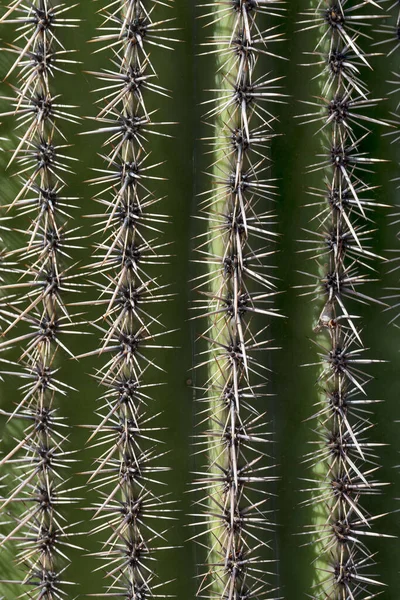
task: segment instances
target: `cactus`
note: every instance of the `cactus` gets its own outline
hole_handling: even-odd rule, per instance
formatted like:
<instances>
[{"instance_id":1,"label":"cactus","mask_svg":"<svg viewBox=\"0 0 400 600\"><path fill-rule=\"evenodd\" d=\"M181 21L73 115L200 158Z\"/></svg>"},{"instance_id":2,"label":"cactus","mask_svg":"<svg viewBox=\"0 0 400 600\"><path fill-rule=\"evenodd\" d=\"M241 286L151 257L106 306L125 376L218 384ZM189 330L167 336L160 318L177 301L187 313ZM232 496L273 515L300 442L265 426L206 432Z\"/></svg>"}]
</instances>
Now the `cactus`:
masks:
<instances>
[{"instance_id":1,"label":"cactus","mask_svg":"<svg viewBox=\"0 0 400 600\"><path fill-rule=\"evenodd\" d=\"M98 299L93 302L102 308L102 315L93 323L102 338L98 349L83 355L105 356L105 363L96 370L95 378L105 391L100 396L99 422L89 439L95 448L104 448L87 482L93 481L100 499L95 505L95 531L107 532L107 539L98 555L106 563L107 575L111 580L104 595L98 591L97 596L108 596L110 592L128 598L152 596L164 584L154 582L155 574L152 564L161 544L164 548L164 532L156 531L151 524L155 520L168 521L173 498L154 489L158 475L167 469L157 463L166 453L154 436L159 428L153 425L154 415L148 411L153 384L148 382L148 371L157 366L156 359L148 351L171 348L161 340L171 333L160 328L160 317L151 315L151 305L162 304L169 296L159 276L150 274L151 265L169 264L164 243L159 243L157 237L166 217L158 212L159 200L151 188L157 163L153 163L147 149L153 136L164 135L158 128L170 123L155 121L155 111L147 108L147 97L151 92L163 97L167 91L155 81L155 69L149 51L154 40L163 40L162 46L168 49L174 27L168 27L170 19L157 19L157 1L149 2L124 0L112 15L105 9L100 35L95 38L102 51L113 49L111 69L104 69L94 74L102 85L101 109L95 120L101 125L93 132L109 135L104 145L110 148L99 176L88 183L102 186L94 198L103 213L96 216L96 230L102 233L102 239L96 245L94 261L90 268L91 281L98 290Z\"/></svg>"},{"instance_id":2,"label":"cactus","mask_svg":"<svg viewBox=\"0 0 400 600\"><path fill-rule=\"evenodd\" d=\"M382 160L369 157L362 147L371 126L383 126L387 124L364 113L364 109L375 108L380 99L371 99L368 91L362 83L361 70L370 65L358 41L359 29L378 16L374 12L364 15L362 4L356 9L344 2L339 7L320 3L321 37L314 50L324 55L326 76L321 80L322 102L307 102L312 108L302 117L307 122L322 123L318 130L325 134L323 160L310 166L309 172L324 170L324 189L310 191L317 199L320 229L310 241L310 252L318 259L317 292L323 306L313 332L320 334L316 340L319 361L311 364L322 368L317 381L321 405L315 415L319 423L316 449L307 455L306 460L312 467L313 476L307 480L311 486L312 500L315 512L311 533L315 537L316 569L313 598L351 598L367 594L371 587L383 584L373 575L374 555L368 548L368 537L388 535L375 532L372 525L385 514L369 514L364 507L364 496L380 493L382 484L376 479L377 468L373 462L380 443L371 442L366 436L373 425L373 418L367 408L376 402L366 395L371 365L382 361L368 357L361 338L356 309L348 306L352 300L382 305L382 301L367 294L359 289L371 278L358 272L363 266L373 273L372 262L382 260L370 247L372 212L382 206L364 198L365 193L371 194L371 184L364 174L366 165L374 165ZM303 25L320 28L314 9ZM315 282L309 286L315 294Z\"/></svg>"},{"instance_id":3,"label":"cactus","mask_svg":"<svg viewBox=\"0 0 400 600\"><path fill-rule=\"evenodd\" d=\"M0 15L1 202L0 407L2 421L0 509L0 597L49 599L90 596L141 600L167 597L230 600L310 598L336 600L397 599L399 595L398 444L398 282L396 225L398 221L398 3L393 0L201 0L123 0L73 3L56 0L4 0Z\"/></svg>"},{"instance_id":4,"label":"cactus","mask_svg":"<svg viewBox=\"0 0 400 600\"><path fill-rule=\"evenodd\" d=\"M19 583L24 587L26 596L34 594L39 598L56 599L64 583L68 549L75 547L70 540L73 523L64 522L63 505L74 502L74 489L67 486L67 471L75 462L74 453L67 449L66 423L59 407L62 399L67 398L72 386L60 379L58 353L60 349L73 356L63 339L67 333L80 334L79 324L71 318L65 303L65 294L76 291L69 252L74 246L76 229L69 225L72 199L66 193L66 180L71 172L67 140L62 131L62 124L77 121L70 113L71 106L63 104L54 90L53 81L58 70L63 70L65 51L57 30L75 26L75 21L65 14L69 8L59 4L52 6L39 0L30 6L20 2L14 3L2 18L3 23L17 25L24 33L10 49L16 58L6 76L18 70L18 85L13 87L13 97L3 97L10 110L4 114L14 116L18 140L8 165L17 165L19 190L6 209L15 211L11 226L18 237L18 247L5 251L3 267L11 281L3 286L1 317L4 326L1 350L16 346L20 355L17 361L2 357L4 374L18 376L22 381L20 388L21 396L10 411L1 410L13 424L14 447L3 457L1 464L9 466L7 493L2 499L2 513L9 515L12 525L1 541L2 546L14 541L18 564L24 567ZM26 324L26 329L11 336L11 332Z\"/></svg>"},{"instance_id":5,"label":"cactus","mask_svg":"<svg viewBox=\"0 0 400 600\"><path fill-rule=\"evenodd\" d=\"M265 451L263 447L270 437L265 425L267 411L261 404L265 398L265 375L269 369L264 364L265 350L273 349L266 327L257 332L253 316L273 317L279 314L272 305L278 286L271 271L276 233L273 227L274 215L271 206L276 187L267 174L268 146L272 137L274 116L270 104L281 101L280 78L258 71L258 59L262 54L273 55L274 42L283 42L283 37L270 22L271 13L281 15L283 10L281 1L258 7L248 2L218 4L213 12L206 3L207 26L216 21L215 33L204 45L206 51L217 55L216 86L205 116L214 135L206 140L213 147L212 162L207 174L211 177L211 190L201 193L200 216L208 225L206 232L199 235L198 256L207 263L207 271L198 277L195 288L203 297L196 307L207 322L203 338L209 345L208 356L195 367L207 367L200 400L209 404L208 428L200 435L208 455L207 472L196 481L202 495L194 504L202 510L194 516L204 527L195 537L203 544L207 535L209 548L198 592L199 597L226 599L264 595L274 590L269 565L274 559L263 559L259 554L267 543L264 536L272 529L267 507L268 493L265 488L273 478L273 464L264 465ZM258 15L266 16L265 31L258 26ZM204 421L203 405L200 422Z\"/></svg>"}]
</instances>

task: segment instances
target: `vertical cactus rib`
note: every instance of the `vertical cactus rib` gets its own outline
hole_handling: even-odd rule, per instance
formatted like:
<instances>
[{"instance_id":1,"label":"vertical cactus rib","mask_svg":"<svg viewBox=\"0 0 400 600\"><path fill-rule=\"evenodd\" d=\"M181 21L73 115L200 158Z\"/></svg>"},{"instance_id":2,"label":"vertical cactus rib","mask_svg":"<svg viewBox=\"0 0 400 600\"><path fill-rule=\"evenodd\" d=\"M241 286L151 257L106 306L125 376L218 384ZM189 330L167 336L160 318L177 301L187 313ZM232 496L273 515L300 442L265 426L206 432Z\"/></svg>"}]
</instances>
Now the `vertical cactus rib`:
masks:
<instances>
[{"instance_id":1,"label":"vertical cactus rib","mask_svg":"<svg viewBox=\"0 0 400 600\"><path fill-rule=\"evenodd\" d=\"M308 245L306 250L318 264L318 274L305 273L311 282L305 295L317 296L319 315L314 331L319 359L312 365L320 369L317 383L319 400L317 412L312 417L318 421L315 449L305 457L312 468L312 475L308 481L309 504L315 507L314 523L310 526L316 557L311 597L315 599L346 600L375 597L381 593L383 583L376 574L374 555L368 548L368 539L385 535L375 531L375 521L384 515L371 515L367 509L367 497L381 492L382 484L376 480L376 449L380 444L369 441L368 434L373 425L371 407L375 401L367 398L366 386L372 377L369 371L370 365L381 361L369 358L362 342L360 317L356 305L373 303L378 307L384 303L362 291L364 283L375 281L376 263L384 259L373 252L374 227L373 222L374 210L385 207L373 199L374 187L370 180L370 168L381 160L370 157L363 147L372 126L384 126L388 124L370 116L369 111L381 100L371 98L362 76L363 70L369 67L369 57L361 48L367 26L379 18L379 3L320 0L303 17L301 29L315 29L319 37L314 52L320 72L321 98L307 103L309 111L301 117L304 123L316 123L323 147L321 158L309 168L309 172L321 172L324 176L324 188L309 190L315 199L312 205L317 211L311 222L319 228L308 233L313 237L302 241Z\"/></svg>"},{"instance_id":2,"label":"vertical cactus rib","mask_svg":"<svg viewBox=\"0 0 400 600\"><path fill-rule=\"evenodd\" d=\"M156 110L148 108L148 104L167 95L167 91L159 85L151 49L155 46L170 50L174 28L170 26L171 18L159 19L159 7L171 6L170 2L154 0L122 0L100 9L104 19L95 41L101 45L97 52L109 51L111 66L93 74L100 82L100 111L95 118L98 128L88 133L106 135L103 147L108 149L98 176L88 183L101 189L93 198L102 208L96 216L96 235L101 235L101 241L97 243L90 275L99 295L94 304L101 308L101 316L93 323L102 336L99 348L87 354L104 357L102 366L98 368L95 377L104 390L100 398L99 423L91 428L92 447L102 449L89 480L101 498L95 507L93 533L106 533L102 550L97 554L105 568L108 585L105 591L96 593L96 597L107 596L123 597L128 599L166 597L163 583L156 583L155 556L164 547L165 533L156 522L168 524L173 502L166 494L160 494L159 475L168 469L159 465L159 460L166 454L155 437L158 429L153 423L154 411L150 408L154 371L162 371L157 362L157 354L169 347L158 338L172 333L162 329L156 305L169 299L165 284L160 283L161 270L168 261L165 243L160 242L160 227L168 219L157 211L158 198L151 188L152 181L162 179L155 174L158 164L151 162L152 143L170 123L155 121Z\"/></svg>"},{"instance_id":3,"label":"vertical cactus rib","mask_svg":"<svg viewBox=\"0 0 400 600\"><path fill-rule=\"evenodd\" d=\"M205 264L207 270L196 282L194 290L202 296L195 304L199 316L206 319L206 329L202 337L207 346L202 354L206 357L195 366L206 372L206 383L201 388L201 402L207 405L201 412L201 423L208 426L199 439L200 452L207 454L207 464L195 484L202 497L195 505L194 526L202 528L194 537L207 551L205 570L200 572L199 597L227 600L243 598L276 597L274 560L266 558L266 536L273 526L266 506L270 495L266 483L274 480L272 460L265 451L265 444L270 441L270 434L266 429L266 410L258 405L265 400L265 382L269 369L265 364L267 351L275 349L267 335L268 324L256 332L257 320L280 316L272 303L278 291L276 277L272 274L275 233L272 205L276 194L274 182L267 177L269 144L273 136L274 116L269 107L283 100L279 77L263 72L261 65L276 54L273 47L284 39L273 20L283 15L283 2L258 0L228 0L204 3L206 27L213 27L213 36L204 43L205 53L215 55L217 71L211 99L206 101L207 109L205 117L214 134L206 141L211 145L213 159L207 174L212 179L212 189L201 194L199 218L207 224L207 231L201 235L197 249L198 261Z\"/></svg>"},{"instance_id":4,"label":"vertical cactus rib","mask_svg":"<svg viewBox=\"0 0 400 600\"><path fill-rule=\"evenodd\" d=\"M1 465L10 464L7 492L1 501L1 510L11 528L1 539L0 546L17 544L16 559L23 574L20 581L5 582L22 586L19 597L55 600L65 595L68 582L64 573L68 565L68 550L76 547L69 540L73 523L66 524L63 509L65 505L75 501L66 485L67 470L74 461L71 451L65 451L67 424L59 412L58 404L73 388L59 379L57 361L58 351L70 353L63 339L66 333L78 333L65 304L66 295L77 290L68 261L76 238L69 224L74 199L65 194L66 181L71 171L65 135L62 131L66 124L78 122L70 112L71 106L63 104L53 82L58 71L65 72L66 63L73 64L63 44L64 31L76 26L76 19L68 18L70 7L56 1L45 0L19 1L11 2L0 20L1 26L15 26L17 34L16 43L7 48L16 58L5 77L16 79L16 85L11 85L13 96L1 98L9 108L2 116L13 117L19 142L8 163L18 165L16 173L20 188L14 200L6 207L10 212L10 219L21 246L5 252L2 267L6 274L2 292L0 315L3 325L1 350L16 348L22 353L17 362L2 358L6 366L2 373L19 377L22 381L20 398L11 412L1 411L16 427L13 432L15 445L1 461ZM14 338L8 335L15 330Z\"/></svg>"}]
</instances>

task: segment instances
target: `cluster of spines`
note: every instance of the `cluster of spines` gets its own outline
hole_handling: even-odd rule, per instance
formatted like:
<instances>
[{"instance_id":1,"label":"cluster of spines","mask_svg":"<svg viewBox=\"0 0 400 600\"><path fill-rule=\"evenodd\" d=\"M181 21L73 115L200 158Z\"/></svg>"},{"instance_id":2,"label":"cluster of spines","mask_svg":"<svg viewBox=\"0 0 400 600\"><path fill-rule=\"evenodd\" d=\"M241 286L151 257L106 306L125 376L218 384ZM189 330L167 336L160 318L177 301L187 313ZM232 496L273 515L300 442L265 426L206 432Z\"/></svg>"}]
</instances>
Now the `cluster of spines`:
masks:
<instances>
[{"instance_id":1,"label":"cluster of spines","mask_svg":"<svg viewBox=\"0 0 400 600\"><path fill-rule=\"evenodd\" d=\"M200 421L208 426L199 439L200 453L207 456L207 467L194 484L202 497L196 502L195 525L202 530L194 536L207 551L205 571L200 573L199 597L227 600L275 597L273 566L265 537L273 529L267 506L269 495L266 483L273 480L273 462L265 450L265 444L271 440L266 424L266 410L257 406L266 396L264 386L268 369L265 364L267 351L273 349L264 326L256 332L255 320L278 316L272 302L277 292L276 278L271 274L275 236L273 211L265 208L274 200L275 188L273 181L266 178L269 144L273 134L274 115L269 112L267 103L283 101L278 79L264 73L258 64L275 55L273 43L283 41L282 36L271 23L270 18L283 15L283 3L258 0L228 0L205 4L207 25L214 27L215 34L205 44L205 52L217 56L216 84L206 117L215 134L207 140L212 145L213 161L209 174L213 181L213 189L202 194L199 217L208 226L197 249L199 261L206 264L207 272L201 275L194 290L205 298L196 302L196 309L207 322L206 330L201 337L206 344L206 359L196 366L206 372L206 384L199 388L205 408Z\"/></svg>"},{"instance_id":2,"label":"cluster of spines","mask_svg":"<svg viewBox=\"0 0 400 600\"><path fill-rule=\"evenodd\" d=\"M55 600L65 593L65 572L68 562L68 550L75 546L69 541L72 524L65 524L64 507L75 500L66 485L67 470L74 460L65 448L67 426L56 405L72 388L58 380L56 355L59 349L67 350L63 340L64 333L71 332L72 322L65 304L65 294L76 290L68 264L69 254L74 239L68 226L73 199L66 196L64 177L71 173L61 124L77 120L54 92L52 82L56 72L65 72L65 63L71 63L58 36L64 30L77 25L66 14L70 7L56 1L38 0L31 2L15 0L8 7L0 22L17 26L17 41L7 49L17 57L7 75L18 74L12 97L1 97L12 109L2 115L14 116L18 143L9 163L18 165L16 175L21 187L11 204L3 208L10 210L12 228L23 241L19 248L3 252L2 269L6 274L2 292L0 314L5 340L0 345L1 350L17 347L22 354L17 362L1 359L8 366L1 373L22 378L21 395L14 410L1 412L14 424L15 446L1 461L1 465L10 465L6 495L1 501L1 510L10 530L0 541L1 546L11 542L17 545L16 556L19 566L26 570L20 582L8 582L26 586L20 597ZM15 327L17 332L13 338L8 335Z\"/></svg>"},{"instance_id":3,"label":"cluster of spines","mask_svg":"<svg viewBox=\"0 0 400 600\"><path fill-rule=\"evenodd\" d=\"M101 498L95 505L93 533L107 533L102 550L95 555L103 561L99 569L106 570L107 588L95 596L116 596L128 599L165 597L164 583L155 583L155 563L157 552L164 547L165 537L158 524L171 520L172 500L160 492L159 474L167 469L159 465L159 460L165 454L156 438L157 426L153 424L154 410L149 408L154 369L158 369L156 353L167 346L158 342L159 336L167 334L152 307L167 300L169 296L154 270L169 261L159 240L160 228L167 218L154 209L160 200L151 190L150 181L161 178L151 173L159 165L150 163L151 141L164 134L158 128L168 124L153 121L155 111L147 110L148 96L155 94L162 98L168 92L157 83L155 67L149 59L152 46L170 47L174 28L169 26L172 19L157 20L158 7L167 3L156 0L122 0L113 4L113 13L107 6L100 11L104 18L99 34L93 41L101 44L97 52L111 50L112 68L92 73L101 83L100 113L94 118L99 128L88 133L108 135L104 145L109 152L101 158L106 162L89 184L101 188L94 198L101 208L96 216L96 235L101 235L91 268L91 282L99 291L98 299L92 303L100 307L102 315L93 323L102 336L99 348L87 354L105 357L104 364L97 370L95 378L105 391L100 397L99 425L90 426L92 447L102 450L89 480Z\"/></svg>"},{"instance_id":4,"label":"cluster of spines","mask_svg":"<svg viewBox=\"0 0 400 600\"><path fill-rule=\"evenodd\" d=\"M366 497L380 492L381 485L375 479L377 469L375 448L379 445L369 441L367 435L372 426L369 405L375 401L367 399L365 388L372 375L364 370L375 361L368 358L362 343L358 316L348 301L383 304L360 290L360 286L374 278L374 263L382 259L374 253L371 247L374 231L372 224L373 211L379 204L369 197L373 187L363 177L378 160L369 157L363 147L370 125L385 124L368 115L367 109L375 106L380 99L371 99L361 75L363 68L369 66L368 57L361 48L363 28L380 16L377 11L372 15L363 9L377 10L376 3L325 0L310 10L302 23L303 29L315 29L321 36L314 52L323 65L321 82L322 96L318 101L306 103L313 107L303 118L305 122L321 123L319 131L324 134L324 153L322 161L310 167L310 171L322 170L325 174L325 190L310 190L317 199L318 214L312 220L320 227L307 242L312 256L318 260L318 273L310 287L323 304L314 332L318 334L319 360L316 364L320 369L318 380L320 403L314 418L318 420L318 438L315 450L305 458L313 467L310 505L316 506L314 524L310 528L316 548L316 573L312 595L314 599L351 600L379 595L382 584L373 572L374 556L368 549L368 537L382 535L372 530L378 515L371 515L363 504Z\"/></svg>"}]
</instances>

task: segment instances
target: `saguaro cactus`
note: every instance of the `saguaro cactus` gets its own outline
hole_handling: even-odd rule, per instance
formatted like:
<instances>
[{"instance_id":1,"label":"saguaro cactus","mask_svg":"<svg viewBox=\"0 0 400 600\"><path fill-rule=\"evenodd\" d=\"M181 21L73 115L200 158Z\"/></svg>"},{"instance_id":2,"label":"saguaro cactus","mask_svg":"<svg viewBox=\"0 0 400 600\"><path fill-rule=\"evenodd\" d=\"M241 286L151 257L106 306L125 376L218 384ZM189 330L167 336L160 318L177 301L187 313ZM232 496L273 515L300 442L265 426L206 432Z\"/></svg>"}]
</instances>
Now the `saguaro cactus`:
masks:
<instances>
[{"instance_id":1,"label":"saguaro cactus","mask_svg":"<svg viewBox=\"0 0 400 600\"><path fill-rule=\"evenodd\" d=\"M172 597L222 600L291 599L338 600L399 599L398 439L398 324L397 216L399 3L392 0L185 0L84 0L4 0L0 15L1 194L0 409L4 425L0 453L0 597L50 600L88 596L137 600Z\"/></svg>"}]
</instances>

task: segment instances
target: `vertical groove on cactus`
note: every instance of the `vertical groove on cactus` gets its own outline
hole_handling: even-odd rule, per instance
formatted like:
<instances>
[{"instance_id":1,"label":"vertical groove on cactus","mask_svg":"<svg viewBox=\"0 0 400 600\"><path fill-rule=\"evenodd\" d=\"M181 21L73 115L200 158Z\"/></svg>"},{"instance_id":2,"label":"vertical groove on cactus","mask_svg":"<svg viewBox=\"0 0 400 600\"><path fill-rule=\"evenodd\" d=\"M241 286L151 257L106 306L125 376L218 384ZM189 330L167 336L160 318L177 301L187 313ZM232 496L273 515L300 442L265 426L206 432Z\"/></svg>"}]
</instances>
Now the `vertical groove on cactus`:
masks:
<instances>
[{"instance_id":1,"label":"vertical groove on cactus","mask_svg":"<svg viewBox=\"0 0 400 600\"><path fill-rule=\"evenodd\" d=\"M320 313L314 330L319 359L314 365L321 369L317 382L319 399L317 412L311 417L318 422L315 449L305 457L312 468L307 490L311 495L310 504L315 506L314 524L309 526L316 552L312 597L316 599L346 600L377 597L383 584L376 574L374 555L368 550L368 538L383 535L375 531L375 520L384 515L371 515L364 504L369 495L380 493L382 485L376 479L376 447L380 445L369 441L367 436L372 426L371 400L367 398L366 387L371 378L368 367L379 360L370 359L361 339L361 325L355 302L383 305L380 300L361 291L361 285L375 280L376 262L384 259L373 252L371 241L374 236L373 218L375 209L383 206L372 199L374 188L370 181L370 166L381 161L370 157L364 149L364 142L372 125L387 125L368 114L368 110L376 106L380 99L372 99L362 78L363 69L368 67L368 55L360 48L365 36L365 28L379 17L376 3L343 1L344 2L320 1L306 13L301 26L303 30L314 28L319 36L314 52L317 65L324 67L320 72L321 97L313 102L305 102L311 108L301 117L305 123L317 123L323 142L321 160L310 166L309 171L324 173L324 188L309 190L315 200L312 205L319 212L311 219L317 230L308 232L313 237L305 241L309 254L318 262L318 274L308 274L314 279L305 295L317 295Z\"/></svg>"},{"instance_id":2,"label":"vertical groove on cactus","mask_svg":"<svg viewBox=\"0 0 400 600\"><path fill-rule=\"evenodd\" d=\"M204 4L206 26L214 29L213 36L204 44L206 52L216 56L216 79L205 117L213 133L207 140L213 156L208 175L212 180L212 189L201 194L199 218L207 224L208 230L200 235L197 254L207 270L196 282L195 291L201 295L195 307L208 324L202 337L206 345L205 359L195 366L206 371L206 383L200 390L206 408L201 411L201 424L207 423L207 428L200 437L200 452L207 454L207 466L195 484L202 497L195 505L194 525L202 528L194 537L207 550L206 563L200 574L199 597L227 600L243 598L275 597L274 581L275 575L274 561L265 558L266 534L273 527L267 508L270 493L265 483L273 480L273 462L265 451L265 444L272 439L266 430L265 385L268 369L265 363L267 351L274 349L267 335L267 325L256 332L257 315L266 318L280 316L272 304L277 291L277 278L272 274L275 234L273 211L269 208L276 195L274 181L267 178L268 164L267 152L273 133L274 116L269 107L282 100L279 78L259 69L265 58L276 56L273 43L284 41L272 20L283 15L283 3L254 0L230 0Z\"/></svg>"},{"instance_id":3,"label":"vertical groove on cactus","mask_svg":"<svg viewBox=\"0 0 400 600\"><path fill-rule=\"evenodd\" d=\"M5 339L0 345L1 351L15 347L22 353L17 362L1 359L7 365L1 373L20 377L22 398L17 400L15 409L11 412L1 411L16 426L14 430L14 446L1 461L1 465L11 465L11 474L6 478L8 494L1 499L1 512L11 526L0 545L16 544L16 560L23 573L20 581L5 582L21 586L19 597L55 600L66 594L66 575L69 548L77 548L69 541L72 524L64 523L63 506L74 501L65 481L67 470L74 461L70 452L65 450L67 425L59 414L58 403L72 388L58 379L57 354L61 349L71 355L63 340L65 333L79 333L69 315L65 303L66 294L76 291L68 261L70 249L74 247L74 230L68 227L74 199L65 196L65 180L71 172L66 140L62 130L65 125L76 120L69 112L72 107L63 104L53 89L53 77L60 71L65 72L65 64L75 62L67 58L61 37L68 28L76 26L75 19L68 18L68 7L61 3L42 0L11 2L0 22L16 26L17 35L16 44L7 48L16 58L6 77L18 74L12 97L1 97L12 108L2 116L13 116L19 141L8 165L17 163L17 178L21 187L13 201L5 207L10 211L10 221L21 243L20 247L5 252L2 267L8 281L2 287L0 315ZM15 330L15 337L7 336Z\"/></svg>"},{"instance_id":4,"label":"vertical groove on cactus","mask_svg":"<svg viewBox=\"0 0 400 600\"><path fill-rule=\"evenodd\" d=\"M151 182L161 178L153 174L158 165L150 162L151 140L163 134L159 129L170 123L154 121L155 111L148 108L148 102L167 95L167 91L158 84L155 65L151 62L150 51L156 45L169 50L174 28L169 26L172 19L157 20L159 7L171 4L154 0L123 0L113 4L113 13L109 12L109 5L101 10L104 19L98 37L93 40L101 45L99 51L110 51L111 66L93 74L101 83L100 113L94 118L100 127L91 133L106 134L107 138L103 145L108 151L99 176L89 182L101 190L93 197L100 207L100 214L96 214L96 234L103 237L97 245L91 271L91 282L98 290L98 300L93 303L102 308L102 315L93 323L102 336L99 348L85 355L104 357L103 365L97 370L95 378L105 391L99 398L101 405L97 413L100 423L92 428L93 447L102 450L89 479L101 497L95 508L93 533L107 533L102 550L97 554L106 570L108 585L105 593L97 592L96 597L112 595L129 599L163 597L165 584L156 582L155 557L164 544L165 537L157 522L169 523L172 503L167 494L159 494L160 484L159 475L168 469L159 465L159 460L165 454L155 436L158 429L153 422L156 415L150 407L154 370L159 370L156 355L168 347L158 339L170 333L163 330L158 314L154 316L154 307L169 297L160 281L160 270L168 261L164 244L159 241L161 225L166 222L166 217L156 211L159 200L151 189Z\"/></svg>"}]
</instances>

